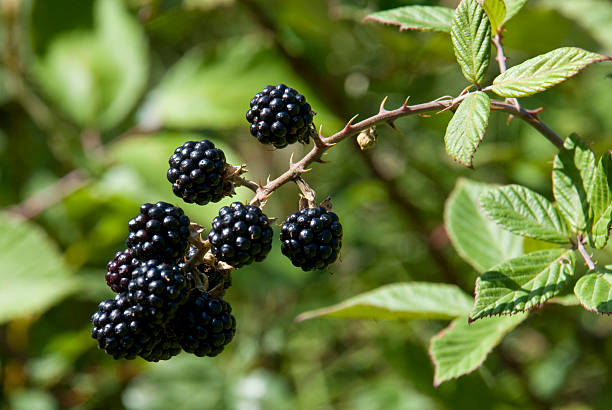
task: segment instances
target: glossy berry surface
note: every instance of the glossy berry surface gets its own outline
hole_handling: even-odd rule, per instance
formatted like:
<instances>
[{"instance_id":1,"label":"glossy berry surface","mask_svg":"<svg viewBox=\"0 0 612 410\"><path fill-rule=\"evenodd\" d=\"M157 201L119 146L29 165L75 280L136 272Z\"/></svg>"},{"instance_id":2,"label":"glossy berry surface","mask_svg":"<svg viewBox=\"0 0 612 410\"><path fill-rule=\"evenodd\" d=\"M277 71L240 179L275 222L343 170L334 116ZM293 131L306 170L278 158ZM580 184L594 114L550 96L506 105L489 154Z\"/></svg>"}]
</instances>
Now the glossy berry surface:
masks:
<instances>
[{"instance_id":1,"label":"glossy berry surface","mask_svg":"<svg viewBox=\"0 0 612 410\"><path fill-rule=\"evenodd\" d=\"M231 194L233 190L233 183L224 179L226 164L226 159L223 151L215 147L213 143L207 140L198 141L189 141L176 148L169 160L170 167L167 172L167 180L172 183L172 190L174 194L188 203L196 203L200 205L204 205L210 202L217 202L227 195Z\"/></svg>"},{"instance_id":2,"label":"glossy berry surface","mask_svg":"<svg viewBox=\"0 0 612 410\"><path fill-rule=\"evenodd\" d=\"M263 261L271 249L273 233L270 223L266 215L257 207L235 202L228 207L222 207L219 211L219 215L213 219L212 229L209 233L208 238L211 244L211 252L218 259L236 268L258 261Z\"/></svg>"},{"instance_id":3,"label":"glossy berry surface","mask_svg":"<svg viewBox=\"0 0 612 410\"><path fill-rule=\"evenodd\" d=\"M125 292L128 288L128 284L131 279L132 272L142 263L135 257L134 253L131 249L127 249L121 252L117 252L112 260L107 263L107 272L105 276L107 285L116 293Z\"/></svg>"},{"instance_id":4,"label":"glossy berry surface","mask_svg":"<svg viewBox=\"0 0 612 410\"><path fill-rule=\"evenodd\" d=\"M290 259L294 266L299 267L306 271L325 268L337 259L341 247L342 227L336 214L321 207L303 209L287 217L282 227L280 236L282 253Z\"/></svg>"},{"instance_id":5,"label":"glossy berry surface","mask_svg":"<svg viewBox=\"0 0 612 410\"><path fill-rule=\"evenodd\" d=\"M173 318L179 306L186 301L189 289L187 279L184 273L178 266L161 263L156 260L150 260L141 264L133 273L128 286L128 292L129 302L133 305L137 314L147 318L151 323L160 324L166 323Z\"/></svg>"},{"instance_id":6,"label":"glossy berry surface","mask_svg":"<svg viewBox=\"0 0 612 410\"><path fill-rule=\"evenodd\" d=\"M172 323L173 329L182 348L187 352L200 356L215 356L222 352L227 344L233 339L236 329L236 321L231 312L231 306L226 301L212 296L200 289L193 289L186 304L180 308L176 318Z\"/></svg>"},{"instance_id":7,"label":"glossy berry surface","mask_svg":"<svg viewBox=\"0 0 612 410\"><path fill-rule=\"evenodd\" d=\"M116 359L124 358L133 360L137 355L149 353L158 341L159 332L144 319L137 316L133 306L129 303L127 293L121 293L116 295L114 299L105 300L100 303L97 310L92 317L93 326L91 336L98 341L98 347Z\"/></svg>"},{"instance_id":8,"label":"glossy berry surface","mask_svg":"<svg viewBox=\"0 0 612 410\"><path fill-rule=\"evenodd\" d=\"M153 362L157 362L161 360L167 360L179 354L182 349L174 333L166 329L161 329L155 343L150 350L142 352L139 356L148 361Z\"/></svg>"},{"instance_id":9,"label":"glossy berry surface","mask_svg":"<svg viewBox=\"0 0 612 410\"><path fill-rule=\"evenodd\" d=\"M174 263L184 256L187 246L187 241L189 237L189 219L180 208L165 202L159 202L153 204L148 203L141 205L139 215L129 221L129 234L125 244L131 249L136 258L142 261L156 259L165 262Z\"/></svg>"},{"instance_id":10,"label":"glossy berry surface","mask_svg":"<svg viewBox=\"0 0 612 410\"><path fill-rule=\"evenodd\" d=\"M304 96L293 89L283 84L279 84L275 86L269 85L254 96L250 103L250 108L245 115L250 124L250 133L264 144L271 144L277 148L282 148L297 142L308 143L313 121L313 113Z\"/></svg>"}]
</instances>

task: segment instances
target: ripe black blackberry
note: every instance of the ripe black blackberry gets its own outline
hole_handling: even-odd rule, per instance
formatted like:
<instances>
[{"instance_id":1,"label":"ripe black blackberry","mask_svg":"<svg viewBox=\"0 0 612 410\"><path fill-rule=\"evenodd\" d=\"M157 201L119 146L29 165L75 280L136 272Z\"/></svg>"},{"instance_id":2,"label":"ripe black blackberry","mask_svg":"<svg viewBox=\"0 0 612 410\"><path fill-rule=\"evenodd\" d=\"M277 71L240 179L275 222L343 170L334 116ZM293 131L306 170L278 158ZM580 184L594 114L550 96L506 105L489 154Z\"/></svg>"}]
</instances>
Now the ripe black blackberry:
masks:
<instances>
[{"instance_id":1,"label":"ripe black blackberry","mask_svg":"<svg viewBox=\"0 0 612 410\"><path fill-rule=\"evenodd\" d=\"M305 271L323 269L336 260L341 247L342 227L336 214L321 207L303 209L287 217L282 227L280 237L282 243L281 248L282 253L290 259L294 266L300 267Z\"/></svg>"},{"instance_id":2,"label":"ripe black blackberry","mask_svg":"<svg viewBox=\"0 0 612 410\"><path fill-rule=\"evenodd\" d=\"M157 362L161 360L167 360L179 354L182 350L177 338L176 337L173 332L168 329L162 329L159 333L159 335L155 343L150 350L144 351L139 356L150 362Z\"/></svg>"},{"instance_id":3,"label":"ripe black blackberry","mask_svg":"<svg viewBox=\"0 0 612 410\"><path fill-rule=\"evenodd\" d=\"M212 229L209 233L208 238L211 244L211 252L218 259L236 268L258 261L263 261L271 249L273 233L270 223L266 215L257 207L235 202L228 207L222 207L219 211L219 215L213 219Z\"/></svg>"},{"instance_id":4,"label":"ripe black blackberry","mask_svg":"<svg viewBox=\"0 0 612 410\"><path fill-rule=\"evenodd\" d=\"M175 195L181 198L188 203L196 203L200 205L204 205L210 202L217 202L225 196L233 194L233 183L225 178L227 164L223 151L215 147L213 143L205 139L199 142L189 141L175 149L174 153L169 159L169 167L166 178L173 184L172 189Z\"/></svg>"},{"instance_id":5,"label":"ripe black blackberry","mask_svg":"<svg viewBox=\"0 0 612 410\"><path fill-rule=\"evenodd\" d=\"M184 214L182 209L166 202L158 202L154 204L146 203L140 206L140 214L129 221L129 235L126 241L127 247L131 249L138 260L145 261L151 259L156 259L163 262L176 263L184 254L187 247L187 241L190 235L189 228L190 222L188 217Z\"/></svg>"},{"instance_id":6,"label":"ripe black blackberry","mask_svg":"<svg viewBox=\"0 0 612 410\"><path fill-rule=\"evenodd\" d=\"M181 346L186 352L193 353L198 356L215 356L222 352L227 344L233 339L236 329L236 321L231 312L231 306L226 301L212 296L200 289L193 289L190 293L189 299L179 310L175 319L171 324Z\"/></svg>"},{"instance_id":7,"label":"ripe black blackberry","mask_svg":"<svg viewBox=\"0 0 612 410\"><path fill-rule=\"evenodd\" d=\"M164 324L173 318L179 306L186 301L189 289L187 279L183 271L177 265L170 265L153 259L143 263L133 271L131 280L128 286L128 292L129 302L134 305L135 313L146 317L152 324Z\"/></svg>"},{"instance_id":8,"label":"ripe black blackberry","mask_svg":"<svg viewBox=\"0 0 612 410\"><path fill-rule=\"evenodd\" d=\"M107 263L107 272L105 276L106 282L113 292L119 293L127 291L129 280L130 282L133 270L137 268L141 263L135 256L133 250L127 249L121 252L117 252L112 260Z\"/></svg>"},{"instance_id":9,"label":"ripe black blackberry","mask_svg":"<svg viewBox=\"0 0 612 410\"><path fill-rule=\"evenodd\" d=\"M279 84L275 86L268 85L251 100L249 109L246 114L246 119L251 123L250 130L251 134L264 144L271 144L278 148L283 148L298 141L307 144L309 140L309 136L313 128L312 123L314 114L304 96L293 89L283 84Z\"/></svg>"},{"instance_id":10,"label":"ripe black blackberry","mask_svg":"<svg viewBox=\"0 0 612 410\"><path fill-rule=\"evenodd\" d=\"M130 303L126 293L118 293L114 299L105 300L99 304L99 309L93 314L92 319L93 326L91 336L98 341L98 348L103 349L115 359L123 358L134 359L137 355L151 351L157 342L159 332L145 320L137 315L134 308Z\"/></svg>"}]
</instances>

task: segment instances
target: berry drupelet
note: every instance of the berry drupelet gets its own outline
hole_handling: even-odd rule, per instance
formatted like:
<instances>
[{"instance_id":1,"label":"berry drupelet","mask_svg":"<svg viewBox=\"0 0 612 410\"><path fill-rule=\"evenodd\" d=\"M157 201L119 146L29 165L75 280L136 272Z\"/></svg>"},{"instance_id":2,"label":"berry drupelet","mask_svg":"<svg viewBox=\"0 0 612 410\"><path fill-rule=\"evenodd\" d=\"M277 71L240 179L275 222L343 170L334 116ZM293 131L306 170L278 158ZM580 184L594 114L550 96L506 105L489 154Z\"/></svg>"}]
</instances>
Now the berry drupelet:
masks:
<instances>
[{"instance_id":1,"label":"berry drupelet","mask_svg":"<svg viewBox=\"0 0 612 410\"><path fill-rule=\"evenodd\" d=\"M246 114L246 119L251 123L250 130L251 134L264 144L271 144L277 148L283 148L298 141L307 144L312 130L313 112L310 105L306 101L304 95L300 94L295 90L283 84L279 84L275 86L268 85L251 100L249 109Z\"/></svg>"},{"instance_id":2,"label":"berry drupelet","mask_svg":"<svg viewBox=\"0 0 612 410\"><path fill-rule=\"evenodd\" d=\"M116 253L115 257L107 264L107 272L105 276L107 285L116 293L125 292L128 288L128 284L131 279L132 272L142 263L135 257L134 253L131 249L127 249Z\"/></svg>"},{"instance_id":3,"label":"berry drupelet","mask_svg":"<svg viewBox=\"0 0 612 410\"><path fill-rule=\"evenodd\" d=\"M280 236L282 253L289 258L294 265L308 271L318 269L323 269L336 260L341 247L342 227L336 214L321 207L303 209L287 217L282 227Z\"/></svg>"},{"instance_id":4,"label":"berry drupelet","mask_svg":"<svg viewBox=\"0 0 612 410\"><path fill-rule=\"evenodd\" d=\"M219 211L219 215L213 219L212 229L209 233L208 238L211 244L211 252L217 259L237 268L254 262L264 260L271 249L273 233L269 220L265 214L257 207L235 202L228 207L222 207Z\"/></svg>"},{"instance_id":5,"label":"berry drupelet","mask_svg":"<svg viewBox=\"0 0 612 410\"><path fill-rule=\"evenodd\" d=\"M204 205L210 202L218 202L225 196L233 194L233 183L225 178L227 165L224 153L211 142L205 139L199 142L189 141L176 148L173 155L169 159L170 167L167 172L167 179L173 184L172 189L175 195L181 198L188 203L196 203L200 205Z\"/></svg>"},{"instance_id":6,"label":"berry drupelet","mask_svg":"<svg viewBox=\"0 0 612 410\"><path fill-rule=\"evenodd\" d=\"M174 263L183 256L187 248L187 241L190 235L189 228L190 222L188 217L184 214L182 209L165 202L158 202L154 205L149 203L141 205L139 215L129 221L129 235L126 241L127 247L132 250L135 257L142 261L157 259L163 262Z\"/></svg>"},{"instance_id":7,"label":"berry drupelet","mask_svg":"<svg viewBox=\"0 0 612 410\"><path fill-rule=\"evenodd\" d=\"M236 321L231 312L231 306L226 301L214 297L200 289L193 289L190 294L189 299L178 311L176 318L172 323L173 328L181 347L187 352L192 353L200 357L205 356L215 356L222 352L227 344L233 339L236 329Z\"/></svg>"}]
</instances>

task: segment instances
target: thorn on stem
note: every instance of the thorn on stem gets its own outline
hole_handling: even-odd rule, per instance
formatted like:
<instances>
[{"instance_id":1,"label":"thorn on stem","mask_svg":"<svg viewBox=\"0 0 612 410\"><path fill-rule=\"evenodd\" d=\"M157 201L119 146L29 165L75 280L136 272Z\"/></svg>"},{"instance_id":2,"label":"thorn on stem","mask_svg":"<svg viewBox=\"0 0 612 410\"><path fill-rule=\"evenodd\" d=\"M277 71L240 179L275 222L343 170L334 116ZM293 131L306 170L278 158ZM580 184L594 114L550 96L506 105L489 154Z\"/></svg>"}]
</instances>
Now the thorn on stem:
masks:
<instances>
[{"instance_id":1,"label":"thorn on stem","mask_svg":"<svg viewBox=\"0 0 612 410\"><path fill-rule=\"evenodd\" d=\"M388 96L385 96L380 105L379 110L379 114L387 112L387 111L384 106L388 98Z\"/></svg>"}]
</instances>

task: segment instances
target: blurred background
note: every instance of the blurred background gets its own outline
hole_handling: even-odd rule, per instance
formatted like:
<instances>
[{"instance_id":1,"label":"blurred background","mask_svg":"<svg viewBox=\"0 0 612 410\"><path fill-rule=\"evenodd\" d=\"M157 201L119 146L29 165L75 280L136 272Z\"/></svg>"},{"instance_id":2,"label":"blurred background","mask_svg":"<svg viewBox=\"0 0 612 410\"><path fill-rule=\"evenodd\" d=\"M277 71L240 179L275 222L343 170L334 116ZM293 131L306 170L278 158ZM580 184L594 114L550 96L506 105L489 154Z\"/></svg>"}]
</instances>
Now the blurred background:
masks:
<instances>
[{"instance_id":1,"label":"blurred background","mask_svg":"<svg viewBox=\"0 0 612 410\"><path fill-rule=\"evenodd\" d=\"M0 0L0 406L4 409L361 409L609 409L612 405L612 320L574 307L547 304L507 337L477 372L433 388L433 368L426 353L429 338L447 325L443 321L399 322L317 319L297 324L292 319L305 310L325 306L387 283L412 280L456 283L471 295L476 272L458 257L443 231L443 204L459 176L490 182L523 184L552 198L550 176L555 147L522 122L494 112L484 141L475 157L475 172L458 166L444 153L443 134L451 113L398 120L398 132L380 126L377 149L361 153L350 140L329 151L327 165L316 164L306 178L322 199L330 195L346 231L341 260L324 272L301 272L282 256L277 242L266 261L237 270L227 296L239 324L235 340L217 358L198 358L184 353L167 362L116 361L99 351L90 336L90 317L100 300L113 296L104 281L105 265L124 245L128 220L138 213L139 203L163 200L181 205L190 218L208 228L219 207L234 200L250 200L243 187L233 199L203 207L179 203L165 178L168 156L185 140L207 138L224 149L231 164L248 163L249 179L265 181L287 169L290 154L300 157L309 149L298 145L273 153L250 136L244 115L251 97L266 85L283 82L305 94L316 112L315 123L329 136L355 114L373 115L386 95L389 107L399 106L409 94L413 104L460 93L466 85L455 59L448 34L400 32L395 28L360 22L367 13L414 3L455 7L457 1L331 0L294 1L207 0ZM510 65L561 46L575 46L612 55L612 3L606 0L533 0L508 24L504 39ZM605 63L590 67L571 81L522 102L527 108L545 107L542 118L562 137L576 131L590 142L597 155L612 147L612 67ZM297 208L297 188L289 183L271 197L265 213L282 219ZM612 263L609 249L596 255L602 265ZM495 77L496 65L492 63L488 76Z\"/></svg>"}]
</instances>

